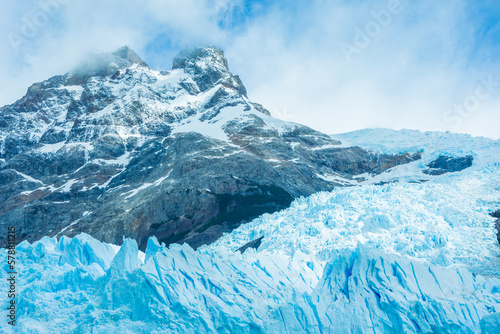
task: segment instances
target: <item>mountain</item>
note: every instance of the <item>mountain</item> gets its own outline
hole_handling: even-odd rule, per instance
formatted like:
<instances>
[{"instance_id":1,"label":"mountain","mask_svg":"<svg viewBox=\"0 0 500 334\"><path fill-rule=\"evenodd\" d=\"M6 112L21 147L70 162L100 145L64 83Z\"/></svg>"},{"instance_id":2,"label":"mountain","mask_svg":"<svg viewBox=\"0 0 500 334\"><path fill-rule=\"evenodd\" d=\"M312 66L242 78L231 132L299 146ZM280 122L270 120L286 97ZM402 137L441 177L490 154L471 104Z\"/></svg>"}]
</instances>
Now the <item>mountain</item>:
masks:
<instances>
[{"instance_id":1,"label":"mountain","mask_svg":"<svg viewBox=\"0 0 500 334\"><path fill-rule=\"evenodd\" d=\"M195 250L187 244L165 246L151 236L144 252L139 251L135 240L125 239L121 246L103 243L83 233L71 238L44 238L33 243L23 241L16 248L19 267L18 333L108 333L121 332L146 333L500 333L500 249L494 230L500 204L500 141L455 134L371 129L341 136L346 140L374 143L388 141L387 150L406 151L408 145L430 137L434 145L423 152L421 160L415 161L401 178L410 180L379 185L367 184L357 187L342 187L295 199L288 209L261 216L233 230L209 245L202 246ZM458 156L473 155L473 165L461 171L432 176L415 170L428 164L440 156ZM412 177L428 177L428 182L413 182ZM6 263L7 253L2 252L0 261ZM0 314L5 317L5 307Z\"/></svg>"},{"instance_id":2,"label":"mountain","mask_svg":"<svg viewBox=\"0 0 500 334\"><path fill-rule=\"evenodd\" d=\"M393 181L388 179L395 167L417 161L422 153L416 150L399 154L378 153L355 146L347 146L329 136L302 125L274 119L263 106L249 100L246 90L240 78L229 71L227 61L220 49L209 45L184 51L174 58L172 71L154 71L130 48L124 47L111 54L95 54L74 70L31 86L24 97L13 104L0 108L0 228L15 224L18 239L32 242L44 236L72 236L85 232L102 241L120 244L124 236L136 240L140 249L145 249L149 236L155 236L165 244L186 242L195 248L215 241L224 233L264 213L270 213L287 208L294 199L321 191L373 181L378 175L383 175L381 182Z\"/></svg>"}]
</instances>

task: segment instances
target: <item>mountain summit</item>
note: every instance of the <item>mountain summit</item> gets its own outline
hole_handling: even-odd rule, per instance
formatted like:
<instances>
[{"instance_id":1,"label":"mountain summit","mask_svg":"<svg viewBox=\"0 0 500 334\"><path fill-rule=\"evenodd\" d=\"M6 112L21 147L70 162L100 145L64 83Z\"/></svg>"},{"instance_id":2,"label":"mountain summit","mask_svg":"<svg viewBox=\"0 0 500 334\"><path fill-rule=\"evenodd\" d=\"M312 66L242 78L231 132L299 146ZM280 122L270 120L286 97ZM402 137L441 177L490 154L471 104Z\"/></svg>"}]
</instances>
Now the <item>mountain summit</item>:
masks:
<instances>
[{"instance_id":1,"label":"mountain summit","mask_svg":"<svg viewBox=\"0 0 500 334\"><path fill-rule=\"evenodd\" d=\"M217 240L222 234L259 215L287 208L294 198L337 187L355 185L396 166L419 159L420 154L382 155L356 147L346 147L324 134L302 125L274 119L263 106L249 100L240 78L229 71L227 61L219 48L208 46L184 51L174 58L172 70L159 72L151 69L127 46L109 54L100 54L90 58L76 70L32 85L25 96L13 104L0 109L0 226L15 225L19 240L36 240L43 236L73 236L83 231L103 241L121 244L123 236L135 239L143 250L149 237L154 235L164 243L186 242L195 247Z\"/></svg>"},{"instance_id":2,"label":"mountain summit","mask_svg":"<svg viewBox=\"0 0 500 334\"><path fill-rule=\"evenodd\" d=\"M228 63L226 58L224 56L224 52L220 48L211 45L206 47L189 48L182 51L174 58L173 63L173 69L177 69L181 68L188 69L200 69L208 67L219 67L224 70L229 71Z\"/></svg>"},{"instance_id":3,"label":"mountain summit","mask_svg":"<svg viewBox=\"0 0 500 334\"><path fill-rule=\"evenodd\" d=\"M181 69L190 74L202 93L217 84L221 84L234 89L247 98L246 90L238 75L234 76L230 73L227 60L224 56L224 52L219 48L212 45L207 47L201 47L185 50L175 57L173 61L173 70Z\"/></svg>"},{"instance_id":4,"label":"mountain summit","mask_svg":"<svg viewBox=\"0 0 500 334\"><path fill-rule=\"evenodd\" d=\"M148 66L134 51L127 46L124 46L112 53L93 53L82 63L76 68L68 73L66 84L71 84L80 85L87 79L97 76L103 76L103 77L115 74L117 71L126 69L134 65L148 67Z\"/></svg>"}]
</instances>

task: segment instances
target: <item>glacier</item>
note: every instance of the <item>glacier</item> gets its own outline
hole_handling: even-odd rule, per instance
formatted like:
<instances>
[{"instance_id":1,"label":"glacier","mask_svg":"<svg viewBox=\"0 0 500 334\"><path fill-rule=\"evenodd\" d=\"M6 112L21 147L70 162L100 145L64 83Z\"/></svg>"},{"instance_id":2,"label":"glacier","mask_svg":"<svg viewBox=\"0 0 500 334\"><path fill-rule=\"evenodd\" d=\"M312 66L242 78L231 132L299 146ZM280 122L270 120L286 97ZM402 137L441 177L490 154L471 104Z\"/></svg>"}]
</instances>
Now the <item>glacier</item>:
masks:
<instances>
[{"instance_id":1,"label":"glacier","mask_svg":"<svg viewBox=\"0 0 500 334\"><path fill-rule=\"evenodd\" d=\"M500 141L446 133L433 135L434 150L430 145L416 164L426 164L440 154L459 155L474 154L474 166L461 172L445 174L422 182L411 168L399 172L408 182L363 185L336 189L296 199L289 208L272 214L265 214L225 235L213 243L194 250L186 244L166 247L153 237L149 239L144 253L138 250L136 240L124 239L121 246L103 243L83 233L73 237L45 238L32 243L25 241L17 246L19 282L17 333L500 333L500 251L490 213L500 207ZM387 149L401 152L427 134L401 131L386 136L388 130L371 130L364 133L345 134L342 138L346 142L383 140L392 137ZM237 249L260 236L263 240L257 249L249 248L243 254ZM4 321L0 326L3 333L15 332ZM2 292L7 283L4 269L0 278ZM0 313L5 320L6 312L3 307ZM0 260L7 263L3 251Z\"/></svg>"}]
</instances>

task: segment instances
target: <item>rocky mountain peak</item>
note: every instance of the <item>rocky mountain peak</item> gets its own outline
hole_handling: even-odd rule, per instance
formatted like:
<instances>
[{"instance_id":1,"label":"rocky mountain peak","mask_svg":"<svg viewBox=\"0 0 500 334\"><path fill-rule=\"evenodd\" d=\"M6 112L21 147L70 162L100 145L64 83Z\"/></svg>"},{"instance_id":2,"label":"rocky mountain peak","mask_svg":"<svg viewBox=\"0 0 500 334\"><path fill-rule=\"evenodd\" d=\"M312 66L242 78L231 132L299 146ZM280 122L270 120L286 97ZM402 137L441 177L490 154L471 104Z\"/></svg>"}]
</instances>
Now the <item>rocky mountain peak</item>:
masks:
<instances>
[{"instance_id":1,"label":"rocky mountain peak","mask_svg":"<svg viewBox=\"0 0 500 334\"><path fill-rule=\"evenodd\" d=\"M119 61L119 62L123 62L124 65L128 65L130 66L136 64L142 65L143 66L147 66L147 65L132 49L127 46L123 46L112 53Z\"/></svg>"},{"instance_id":2,"label":"rocky mountain peak","mask_svg":"<svg viewBox=\"0 0 500 334\"><path fill-rule=\"evenodd\" d=\"M202 46L194 48L189 48L182 51L174 58L173 63L173 69L177 69L181 68L188 69L192 69L210 66L211 67L219 67L223 68L228 71L229 71L227 59L224 56L224 52L219 48L210 44L209 46Z\"/></svg>"},{"instance_id":3,"label":"rocky mountain peak","mask_svg":"<svg viewBox=\"0 0 500 334\"><path fill-rule=\"evenodd\" d=\"M127 46L123 46L112 53L93 53L75 69L67 74L69 80L68 84L73 84L77 85L80 84L90 77L99 76L103 77L112 75L119 70L127 69L134 65L149 67L134 51Z\"/></svg>"},{"instance_id":4,"label":"rocky mountain peak","mask_svg":"<svg viewBox=\"0 0 500 334\"><path fill-rule=\"evenodd\" d=\"M186 49L178 54L173 61L173 70L182 69L191 75L196 83L201 92L205 92L218 84L222 84L226 87L233 88L246 98L247 92L239 76L230 74L227 60L224 56L224 52L219 48L210 44L209 46L202 46L195 48Z\"/></svg>"}]
</instances>

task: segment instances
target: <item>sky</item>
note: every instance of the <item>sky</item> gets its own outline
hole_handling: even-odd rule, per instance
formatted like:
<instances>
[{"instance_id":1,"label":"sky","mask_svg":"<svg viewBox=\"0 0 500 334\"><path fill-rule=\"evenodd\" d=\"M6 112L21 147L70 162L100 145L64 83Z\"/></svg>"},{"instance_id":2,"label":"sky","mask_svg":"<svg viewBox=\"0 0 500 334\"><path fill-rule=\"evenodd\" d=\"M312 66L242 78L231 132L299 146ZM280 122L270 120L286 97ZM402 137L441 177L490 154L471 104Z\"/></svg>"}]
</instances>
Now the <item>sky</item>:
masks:
<instances>
[{"instance_id":1,"label":"sky","mask_svg":"<svg viewBox=\"0 0 500 334\"><path fill-rule=\"evenodd\" d=\"M416 1L400 0L373 1L321 0L144 0L140 1L122 0L36 0L16 1L0 0L0 79L0 105L10 104L22 97L31 84L71 70L92 51L110 52L124 45L131 46L153 69L170 70L174 56L185 47L214 44L224 49L231 72L240 76L252 101L263 104L275 117L304 124L329 134L341 133L371 127L418 129L424 131L450 131L500 139L500 5L497 0Z\"/></svg>"}]
</instances>

